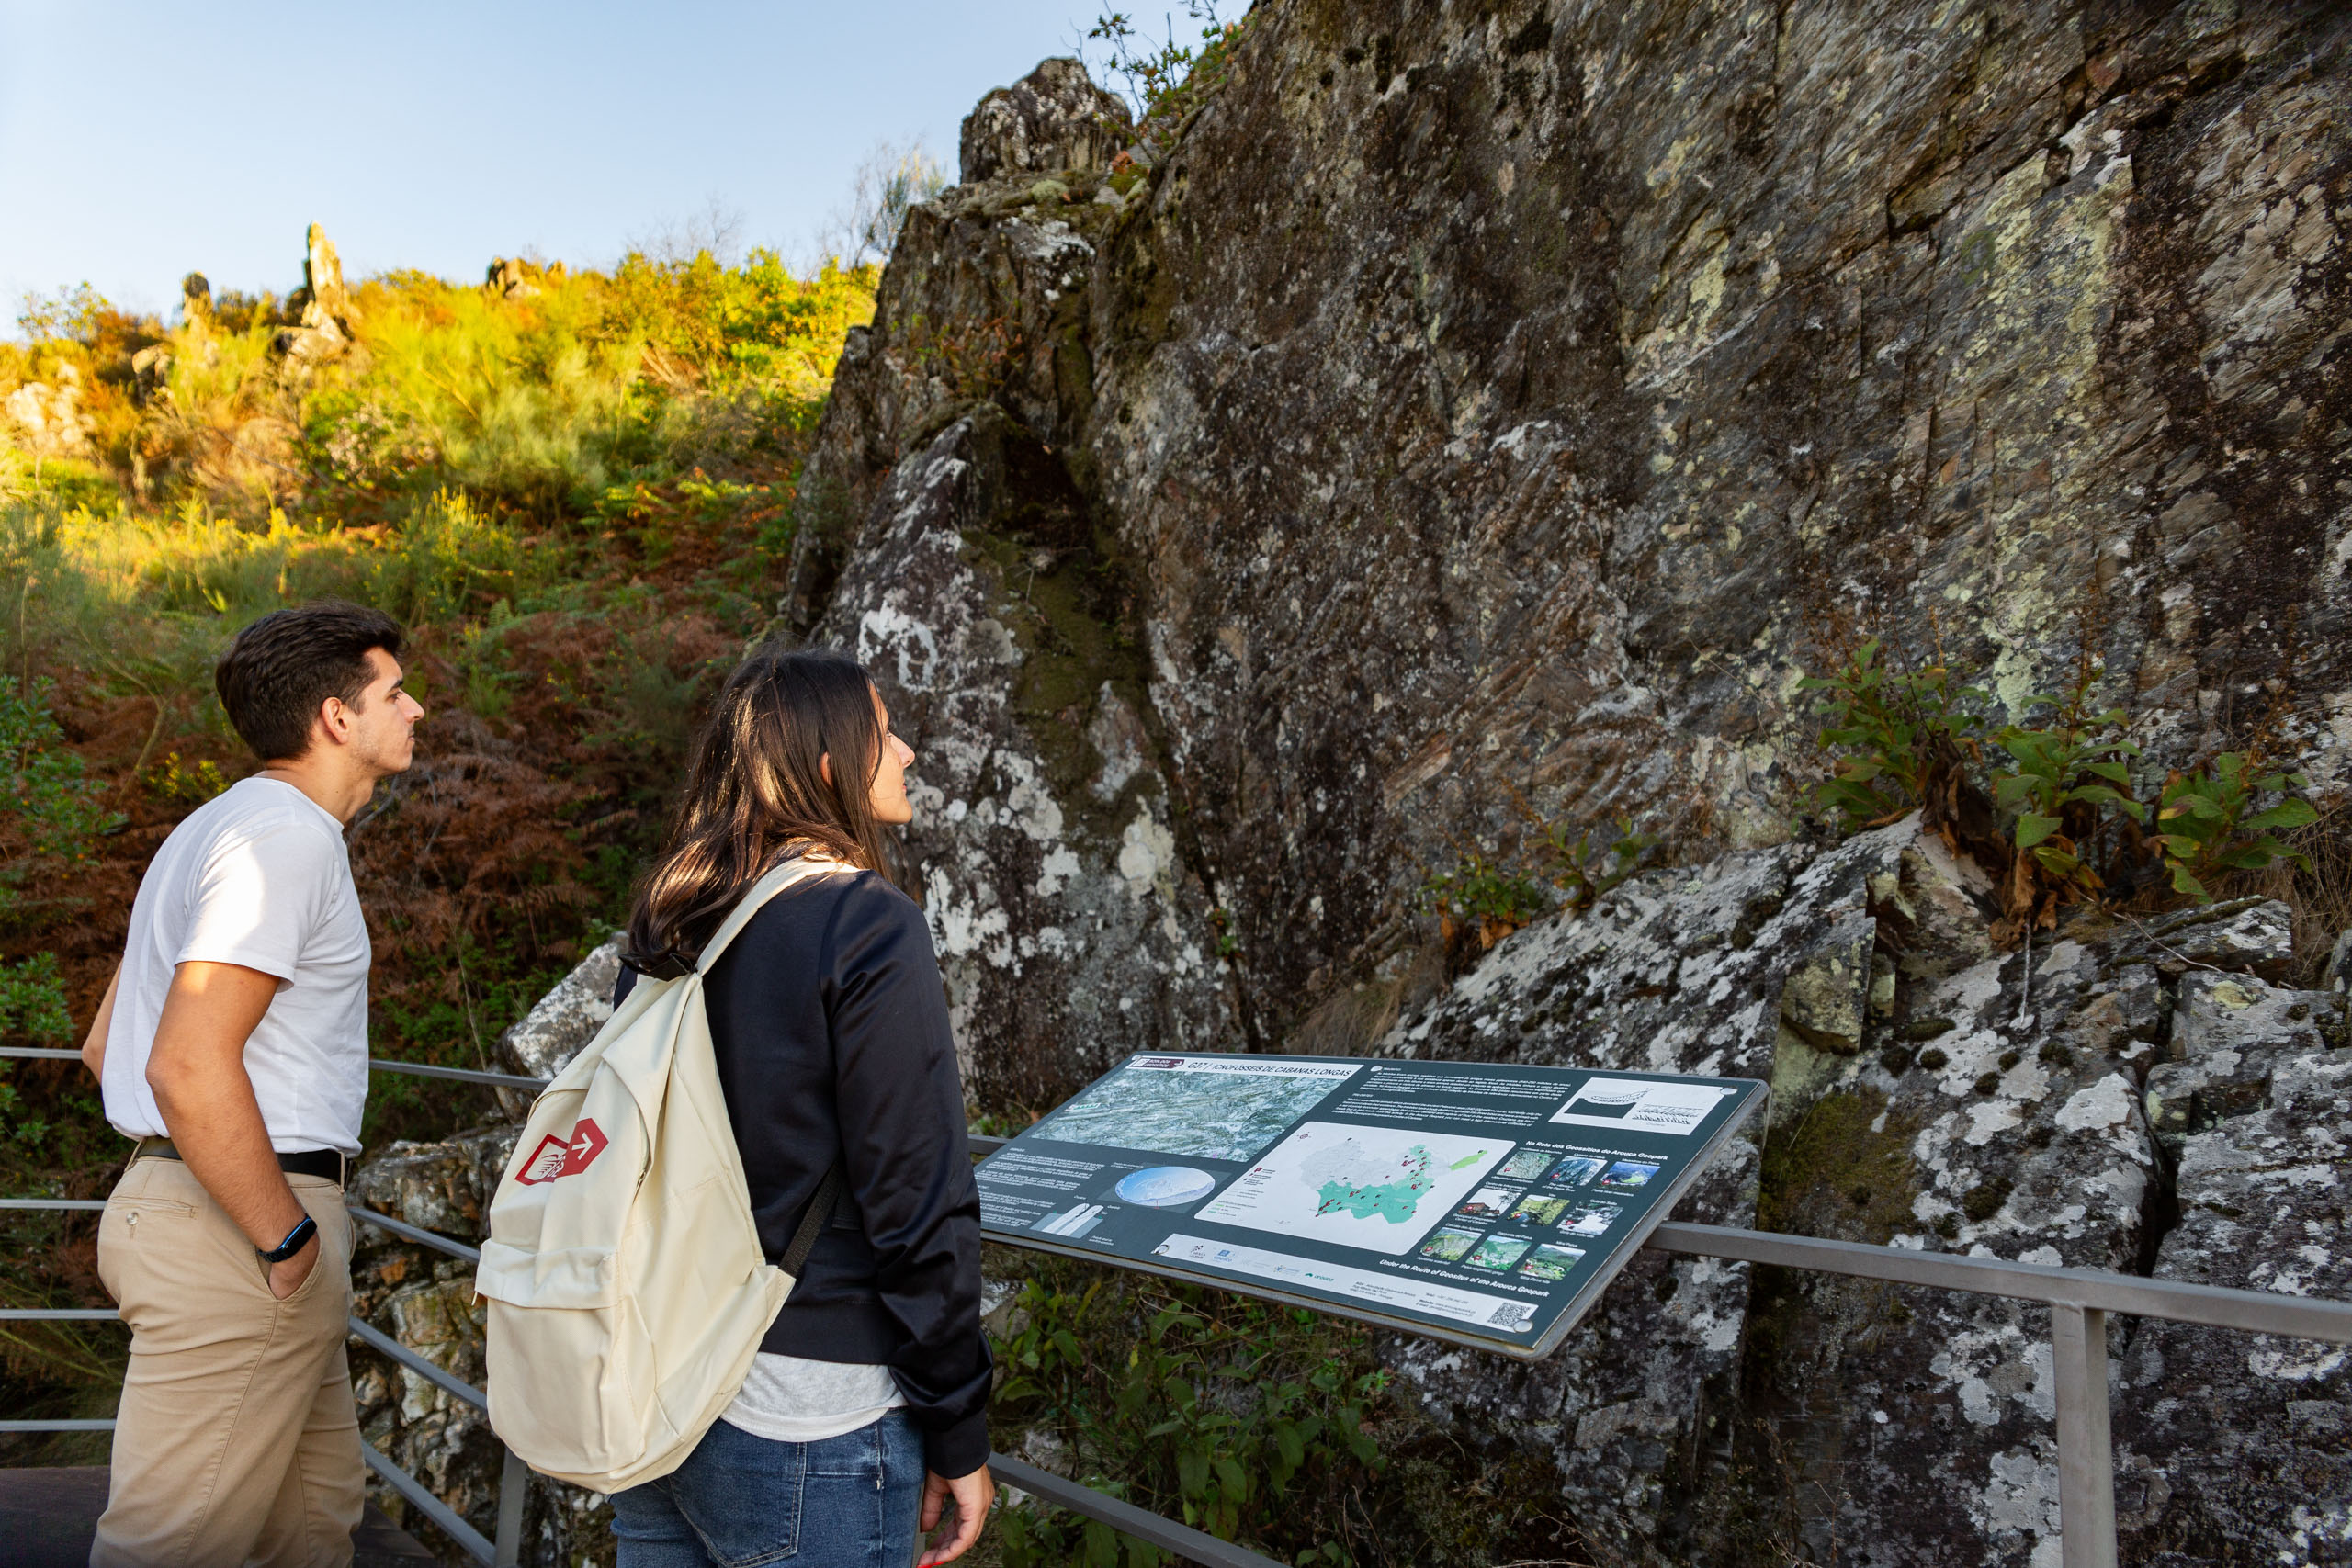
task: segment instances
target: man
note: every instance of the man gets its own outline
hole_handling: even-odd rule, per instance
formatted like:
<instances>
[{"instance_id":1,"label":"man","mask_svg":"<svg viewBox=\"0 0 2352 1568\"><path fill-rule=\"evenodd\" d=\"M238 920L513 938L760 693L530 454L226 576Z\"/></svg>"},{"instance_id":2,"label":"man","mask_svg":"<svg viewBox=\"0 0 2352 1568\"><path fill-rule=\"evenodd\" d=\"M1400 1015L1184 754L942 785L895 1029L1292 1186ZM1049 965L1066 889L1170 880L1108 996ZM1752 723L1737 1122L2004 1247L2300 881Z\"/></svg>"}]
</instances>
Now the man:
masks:
<instances>
[{"instance_id":1,"label":"man","mask_svg":"<svg viewBox=\"0 0 2352 1568\"><path fill-rule=\"evenodd\" d=\"M420 705L401 690L401 627L380 613L332 600L268 614L240 633L216 669L216 687L231 722L266 765L183 820L158 851L137 892L124 955L81 1054L101 1082L107 1120L138 1146L100 1221L98 1269L133 1334L112 1452L109 1499L92 1550L92 1568L235 1568L243 1563L342 1567L362 1512L364 1470L345 1354L351 1226L341 1190L358 1137L368 1081L367 987L371 952L341 834L383 778L409 767Z\"/></svg>"}]
</instances>

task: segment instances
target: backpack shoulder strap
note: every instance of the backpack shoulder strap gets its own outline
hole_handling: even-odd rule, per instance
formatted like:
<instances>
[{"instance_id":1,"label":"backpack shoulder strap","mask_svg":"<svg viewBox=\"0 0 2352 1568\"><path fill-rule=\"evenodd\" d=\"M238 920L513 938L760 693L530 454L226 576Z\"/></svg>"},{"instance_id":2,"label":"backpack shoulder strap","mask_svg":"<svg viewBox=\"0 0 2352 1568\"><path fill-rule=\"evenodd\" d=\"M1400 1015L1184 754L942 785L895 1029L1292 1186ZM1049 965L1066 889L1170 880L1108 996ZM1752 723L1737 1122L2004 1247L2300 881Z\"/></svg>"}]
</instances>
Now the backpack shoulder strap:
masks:
<instances>
[{"instance_id":1,"label":"backpack shoulder strap","mask_svg":"<svg viewBox=\"0 0 2352 1568\"><path fill-rule=\"evenodd\" d=\"M695 964L696 971L707 976L717 960L762 907L787 887L807 878L854 869L829 860L813 860L807 856L792 856L764 874L741 899L704 947Z\"/></svg>"},{"instance_id":2,"label":"backpack shoulder strap","mask_svg":"<svg viewBox=\"0 0 2352 1568\"><path fill-rule=\"evenodd\" d=\"M797 1280L820 1234L832 1219L842 1182L842 1167L837 1162L829 1168L820 1181L820 1187L778 1267Z\"/></svg>"}]
</instances>

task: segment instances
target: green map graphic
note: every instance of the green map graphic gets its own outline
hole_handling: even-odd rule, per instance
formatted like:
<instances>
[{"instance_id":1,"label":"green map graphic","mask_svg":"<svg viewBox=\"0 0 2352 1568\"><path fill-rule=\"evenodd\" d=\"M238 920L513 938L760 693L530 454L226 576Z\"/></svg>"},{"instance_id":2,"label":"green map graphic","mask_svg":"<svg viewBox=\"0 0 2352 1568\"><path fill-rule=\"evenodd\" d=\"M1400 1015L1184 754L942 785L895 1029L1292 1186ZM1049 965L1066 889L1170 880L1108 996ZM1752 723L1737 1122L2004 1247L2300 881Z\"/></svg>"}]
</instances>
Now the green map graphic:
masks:
<instances>
[{"instance_id":1,"label":"green map graphic","mask_svg":"<svg viewBox=\"0 0 2352 1568\"><path fill-rule=\"evenodd\" d=\"M1414 1219L1420 1200L1435 1184L1431 1175L1434 1157L1424 1145L1416 1142L1396 1158L1380 1158L1352 1138L1310 1157L1301 1167L1301 1175L1317 1187L1317 1216L1343 1212L1358 1219L1380 1218L1399 1225ZM1483 1161L1487 1151L1479 1150L1448 1165L1447 1169L1459 1170Z\"/></svg>"}]
</instances>

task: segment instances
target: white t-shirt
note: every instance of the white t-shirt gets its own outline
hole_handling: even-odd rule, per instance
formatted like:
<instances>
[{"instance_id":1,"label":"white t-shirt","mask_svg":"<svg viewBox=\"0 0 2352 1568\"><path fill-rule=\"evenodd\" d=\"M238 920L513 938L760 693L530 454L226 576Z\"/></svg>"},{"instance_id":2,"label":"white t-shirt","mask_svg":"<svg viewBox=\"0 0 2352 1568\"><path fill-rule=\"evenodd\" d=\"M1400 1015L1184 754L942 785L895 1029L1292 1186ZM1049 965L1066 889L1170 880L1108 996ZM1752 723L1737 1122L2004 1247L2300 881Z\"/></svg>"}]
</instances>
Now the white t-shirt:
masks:
<instances>
[{"instance_id":1,"label":"white t-shirt","mask_svg":"<svg viewBox=\"0 0 2352 1568\"><path fill-rule=\"evenodd\" d=\"M280 1153L326 1148L356 1155L368 1082L368 979L372 953L338 821L290 784L256 776L241 781L180 822L158 851L137 892L103 1062L102 1089L107 1120L126 1137L168 1136L145 1074L156 1028L177 964L192 960L234 964L276 976L279 988L245 1046L243 1060L272 1146Z\"/></svg>"},{"instance_id":2,"label":"white t-shirt","mask_svg":"<svg viewBox=\"0 0 2352 1568\"><path fill-rule=\"evenodd\" d=\"M722 1420L755 1436L779 1441L806 1443L820 1441L863 1428L908 1401L886 1367L873 1364L826 1362L761 1351L738 1394L721 1415Z\"/></svg>"}]
</instances>

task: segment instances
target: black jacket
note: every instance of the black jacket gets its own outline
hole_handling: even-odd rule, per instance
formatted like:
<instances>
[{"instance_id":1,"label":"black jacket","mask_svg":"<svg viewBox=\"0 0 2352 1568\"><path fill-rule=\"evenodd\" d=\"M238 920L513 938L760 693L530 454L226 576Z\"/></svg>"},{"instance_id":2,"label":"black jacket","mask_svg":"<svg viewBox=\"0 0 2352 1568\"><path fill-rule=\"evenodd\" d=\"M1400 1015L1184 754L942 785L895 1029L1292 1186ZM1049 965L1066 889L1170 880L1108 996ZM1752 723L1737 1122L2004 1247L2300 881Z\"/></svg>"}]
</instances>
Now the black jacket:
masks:
<instances>
[{"instance_id":1,"label":"black jacket","mask_svg":"<svg viewBox=\"0 0 2352 1568\"><path fill-rule=\"evenodd\" d=\"M841 1163L844 1198L763 1343L762 1349L816 1360L888 1365L925 1438L927 1468L953 1479L980 1467L989 1451L985 1415L993 1365L980 1321L980 1213L966 1135L965 1105L940 973L923 916L910 899L873 872L817 877L785 891L756 913L706 976L706 1004L718 1065L762 1243L771 1263L781 1260L828 1168ZM625 996L635 976L624 969L615 998Z\"/></svg>"}]
</instances>

